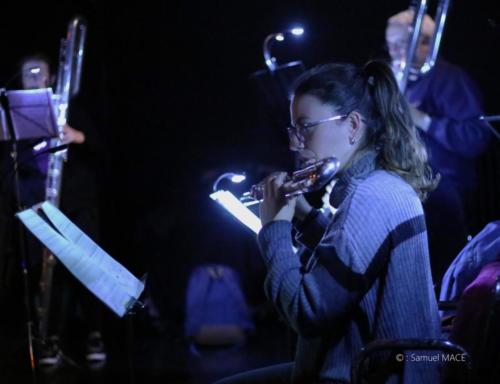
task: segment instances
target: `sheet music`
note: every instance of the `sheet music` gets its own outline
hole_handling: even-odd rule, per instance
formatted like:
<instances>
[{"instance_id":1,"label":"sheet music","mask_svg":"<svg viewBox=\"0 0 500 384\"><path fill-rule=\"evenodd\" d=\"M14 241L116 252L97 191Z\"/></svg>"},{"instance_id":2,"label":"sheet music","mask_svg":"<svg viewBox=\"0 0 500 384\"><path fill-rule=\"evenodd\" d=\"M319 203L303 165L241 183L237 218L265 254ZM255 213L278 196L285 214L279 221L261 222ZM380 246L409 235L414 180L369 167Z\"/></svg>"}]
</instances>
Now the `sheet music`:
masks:
<instances>
[{"instance_id":1,"label":"sheet music","mask_svg":"<svg viewBox=\"0 0 500 384\"><path fill-rule=\"evenodd\" d=\"M70 272L111 309L119 316L123 316L126 312L130 301L138 298L144 289L144 283L137 279L126 269L103 250L77 227L63 214L50 203L46 202L39 207L49 219L54 228L39 216L35 209L28 209L17 214L17 215L30 231L67 267Z\"/></svg>"},{"instance_id":2,"label":"sheet music","mask_svg":"<svg viewBox=\"0 0 500 384\"><path fill-rule=\"evenodd\" d=\"M45 202L40 206L56 229L66 238L87 252L88 256L93 259L96 264L115 277L117 283L122 285L123 289L127 291L130 295L138 297L144 288L144 284L134 276L125 268L102 249L73 223L60 211L53 205L49 202Z\"/></svg>"}]
</instances>

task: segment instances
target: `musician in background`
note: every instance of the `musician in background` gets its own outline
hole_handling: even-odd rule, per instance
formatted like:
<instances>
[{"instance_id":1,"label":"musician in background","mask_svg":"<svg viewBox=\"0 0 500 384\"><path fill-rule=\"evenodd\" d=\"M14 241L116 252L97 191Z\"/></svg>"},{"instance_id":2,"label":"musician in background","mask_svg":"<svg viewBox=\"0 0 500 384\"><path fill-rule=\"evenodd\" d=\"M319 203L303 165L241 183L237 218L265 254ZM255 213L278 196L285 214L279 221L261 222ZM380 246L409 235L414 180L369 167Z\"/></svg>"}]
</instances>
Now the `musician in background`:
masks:
<instances>
[{"instance_id":1,"label":"musician in background","mask_svg":"<svg viewBox=\"0 0 500 384\"><path fill-rule=\"evenodd\" d=\"M48 155L36 155L46 149L36 145L40 140L21 140L18 145L19 160L20 194L20 202L22 207L29 207L40 202L45 200L45 185L47 170ZM21 78L21 87L24 89L34 89L50 87L51 81L48 66L49 59L40 53L31 57L22 60L20 64ZM34 255L31 251L31 261L36 264L41 262L41 255L35 256L37 260L33 260Z\"/></svg>"},{"instance_id":2,"label":"musician in background","mask_svg":"<svg viewBox=\"0 0 500 384\"><path fill-rule=\"evenodd\" d=\"M66 215L93 240L98 242L99 226L97 182L97 174L102 148L102 142L93 124L81 106L81 102L77 96L69 101L68 122L64 127L63 143L69 144L68 157L64 165L61 190L60 209ZM102 304L72 275L68 272L62 264L58 263L54 270L49 327L49 345L42 352L39 360L40 364L48 366L57 365L60 361L60 337L70 337L77 330L67 328L79 304L87 329L86 361L91 364L104 362L106 358L102 336ZM22 60L22 83L24 89L46 88L53 83L48 59L42 55L32 55ZM48 156L39 156L36 161L39 172L44 175L43 184L37 183L31 190L37 195L26 198L31 202L35 196L35 204L44 200L46 179L48 164Z\"/></svg>"},{"instance_id":3,"label":"musician in background","mask_svg":"<svg viewBox=\"0 0 500 384\"><path fill-rule=\"evenodd\" d=\"M474 83L464 70L443 60L438 60L435 66L423 76L418 73L425 61L430 48L435 27L435 22L425 14L405 94L408 99L413 120L419 130L428 150L430 164L434 171L441 175L441 180L437 189L432 193L424 206L428 228L431 262L434 281L437 287L451 262L465 245L468 233L466 210L466 201L470 199L476 183L474 159L485 150L490 138L490 133L486 125L478 120L483 113L479 91ZM386 30L386 43L395 70L406 57L414 11L406 10L389 18Z\"/></svg>"}]
</instances>

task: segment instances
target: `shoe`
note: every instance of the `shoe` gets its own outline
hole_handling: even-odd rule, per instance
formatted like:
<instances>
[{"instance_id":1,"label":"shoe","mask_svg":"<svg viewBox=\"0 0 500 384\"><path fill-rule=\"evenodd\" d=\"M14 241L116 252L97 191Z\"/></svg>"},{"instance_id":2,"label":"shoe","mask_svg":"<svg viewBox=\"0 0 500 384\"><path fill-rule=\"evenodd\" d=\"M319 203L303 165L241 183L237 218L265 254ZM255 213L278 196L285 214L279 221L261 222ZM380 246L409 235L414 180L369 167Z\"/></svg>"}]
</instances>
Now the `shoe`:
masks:
<instances>
[{"instance_id":1,"label":"shoe","mask_svg":"<svg viewBox=\"0 0 500 384\"><path fill-rule=\"evenodd\" d=\"M106 352L105 350L103 341L100 332L91 332L88 336L87 340L86 349L86 359L89 364L100 363L105 362L107 358Z\"/></svg>"},{"instance_id":2,"label":"shoe","mask_svg":"<svg viewBox=\"0 0 500 384\"><path fill-rule=\"evenodd\" d=\"M54 335L48 338L43 344L40 349L40 355L38 361L39 365L43 368L48 368L55 367L59 366L62 361L62 354L61 350L59 346L59 337Z\"/></svg>"}]
</instances>

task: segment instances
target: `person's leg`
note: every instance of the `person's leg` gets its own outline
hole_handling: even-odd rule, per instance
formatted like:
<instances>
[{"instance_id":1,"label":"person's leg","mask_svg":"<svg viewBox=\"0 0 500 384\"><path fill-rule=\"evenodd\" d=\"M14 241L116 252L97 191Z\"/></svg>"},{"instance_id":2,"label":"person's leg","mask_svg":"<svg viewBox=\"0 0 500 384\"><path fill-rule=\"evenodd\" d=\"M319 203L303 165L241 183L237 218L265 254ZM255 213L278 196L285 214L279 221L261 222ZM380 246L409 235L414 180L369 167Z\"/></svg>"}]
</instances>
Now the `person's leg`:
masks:
<instances>
[{"instance_id":1,"label":"person's leg","mask_svg":"<svg viewBox=\"0 0 500 384\"><path fill-rule=\"evenodd\" d=\"M220 380L213 384L287 384L291 383L291 378L293 366L293 362L290 362L257 369L240 373Z\"/></svg>"},{"instance_id":2,"label":"person's leg","mask_svg":"<svg viewBox=\"0 0 500 384\"><path fill-rule=\"evenodd\" d=\"M38 362L43 369L51 369L59 365L62 360L62 350L64 350L61 338L64 332L67 321L67 317L70 310L66 304L69 301L65 298L70 293L66 288L68 279L72 277L61 263L57 263L53 266L52 273L52 279L43 282L49 287L50 295L50 303L48 311L45 315L47 324L46 334L40 346L40 354Z\"/></svg>"},{"instance_id":3,"label":"person's leg","mask_svg":"<svg viewBox=\"0 0 500 384\"><path fill-rule=\"evenodd\" d=\"M72 290L74 293L74 301L76 305L80 307L82 313L87 335L86 348L85 356L88 363L103 363L106 359L106 354L102 334L102 321L104 306L85 286L75 279L72 279ZM99 217L97 209L90 205L68 212L68 217L84 232L95 242L99 243Z\"/></svg>"}]
</instances>

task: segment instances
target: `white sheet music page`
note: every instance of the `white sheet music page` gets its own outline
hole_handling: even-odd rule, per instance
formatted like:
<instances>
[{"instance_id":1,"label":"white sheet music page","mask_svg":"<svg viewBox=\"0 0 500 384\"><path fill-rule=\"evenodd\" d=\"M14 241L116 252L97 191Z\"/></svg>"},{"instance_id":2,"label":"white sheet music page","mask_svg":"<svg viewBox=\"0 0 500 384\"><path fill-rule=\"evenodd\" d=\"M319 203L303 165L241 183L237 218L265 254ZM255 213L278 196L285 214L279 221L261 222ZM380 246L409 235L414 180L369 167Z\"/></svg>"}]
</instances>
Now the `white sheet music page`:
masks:
<instances>
[{"instance_id":1,"label":"white sheet music page","mask_svg":"<svg viewBox=\"0 0 500 384\"><path fill-rule=\"evenodd\" d=\"M39 207L50 221L53 227L48 223L33 209L28 209L17 214L20 219L29 230L63 263L74 276L80 280L83 284L120 317L124 315L131 300L138 299L144 288L144 283L137 279L125 268L117 262L86 235L55 207L50 202L45 202Z\"/></svg>"}]
</instances>

